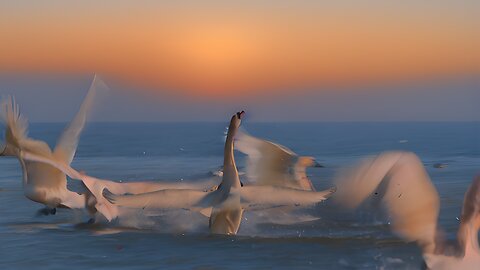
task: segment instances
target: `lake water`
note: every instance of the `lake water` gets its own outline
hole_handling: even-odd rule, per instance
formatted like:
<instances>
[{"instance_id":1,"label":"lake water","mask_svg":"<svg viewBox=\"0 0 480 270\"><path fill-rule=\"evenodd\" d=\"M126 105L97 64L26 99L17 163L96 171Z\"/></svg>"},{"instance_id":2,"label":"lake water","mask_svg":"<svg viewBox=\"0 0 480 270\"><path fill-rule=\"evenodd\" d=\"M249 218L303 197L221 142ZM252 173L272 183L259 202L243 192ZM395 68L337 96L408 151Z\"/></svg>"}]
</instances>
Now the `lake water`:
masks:
<instances>
[{"instance_id":1,"label":"lake water","mask_svg":"<svg viewBox=\"0 0 480 270\"><path fill-rule=\"evenodd\" d=\"M390 232L387 219L368 212L342 213L329 201L308 209L296 210L301 213L319 219L294 224L274 224L268 217L276 217L276 212L266 213L246 212L238 236L214 236L208 234L208 218L184 212L169 213L172 225L160 220L149 220L148 225L134 222L97 225L86 225L87 215L60 208L55 216L37 216L36 211L43 207L25 198L22 191L20 166L15 158L0 158L0 269L258 269L419 269L422 264L421 252L414 244L406 244ZM480 123L248 123L248 119L242 124L252 135L277 142L290 148L299 154L315 156L326 168L311 168L308 172L317 190L330 187L335 171L366 155L378 153L385 150L409 150L420 156L440 194L442 207L439 221L450 239L455 238L464 193L473 178L480 170ZM217 170L223 161L224 130L228 123L95 123L89 125L82 136L73 167L98 177L128 181L145 180L194 181L213 177L211 172ZM53 146L64 124L31 124L30 137L44 140ZM237 152L237 162L241 169L245 163L245 157ZM436 163L447 163L448 167L440 169L432 167ZM73 180L72 189L78 188Z\"/></svg>"}]
</instances>

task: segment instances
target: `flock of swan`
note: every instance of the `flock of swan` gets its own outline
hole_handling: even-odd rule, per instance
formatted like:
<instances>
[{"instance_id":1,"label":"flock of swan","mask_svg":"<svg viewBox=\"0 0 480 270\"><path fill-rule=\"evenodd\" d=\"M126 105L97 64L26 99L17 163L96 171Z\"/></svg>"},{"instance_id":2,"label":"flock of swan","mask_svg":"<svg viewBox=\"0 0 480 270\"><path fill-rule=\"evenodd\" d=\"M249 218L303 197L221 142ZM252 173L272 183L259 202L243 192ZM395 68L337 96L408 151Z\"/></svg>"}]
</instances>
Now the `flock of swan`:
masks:
<instances>
[{"instance_id":1,"label":"flock of swan","mask_svg":"<svg viewBox=\"0 0 480 270\"><path fill-rule=\"evenodd\" d=\"M421 249L426 266L430 269L480 269L480 252L478 238L480 223L480 176L473 180L465 195L456 245L448 245L437 223L439 211L439 196L420 159L412 152L391 151L363 159L357 164L343 170L334 180L334 187L321 191L316 190L307 176L306 167L320 166L312 157L300 156L284 146L252 136L239 129L245 112L237 112L231 118L225 143L222 179L218 185L207 187L202 183L126 182L95 178L70 167L76 151L80 135L99 89L106 87L102 81L95 78L77 114L60 136L54 149L50 148L47 143L27 137L28 123L13 98L2 99L0 117L5 129L4 143L0 147L0 156L15 156L20 163L23 175L22 183L25 197L46 207L41 210L44 215L55 214L56 208L83 209L91 216L90 222L109 222L122 216L119 209L126 208L140 211L147 210L184 209L198 212L208 217L210 233L216 234L235 235L239 229L244 211L259 211L274 207L295 207L310 206L328 199L332 199L337 207L355 209L374 196L382 206L378 211L384 211L390 218L391 230L407 242L416 242ZM249 183L241 183L235 160L234 149L248 155L246 175ZM67 175L73 181L82 181L86 191L80 194L67 189Z\"/></svg>"}]
</instances>

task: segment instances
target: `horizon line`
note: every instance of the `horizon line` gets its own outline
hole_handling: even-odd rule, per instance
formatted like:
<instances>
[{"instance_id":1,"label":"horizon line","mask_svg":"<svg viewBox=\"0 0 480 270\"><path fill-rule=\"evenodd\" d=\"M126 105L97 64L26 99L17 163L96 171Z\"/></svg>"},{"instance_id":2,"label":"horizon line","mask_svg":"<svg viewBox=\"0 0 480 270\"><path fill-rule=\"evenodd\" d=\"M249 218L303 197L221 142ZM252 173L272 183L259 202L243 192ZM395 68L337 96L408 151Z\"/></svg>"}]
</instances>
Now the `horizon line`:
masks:
<instances>
[{"instance_id":1,"label":"horizon line","mask_svg":"<svg viewBox=\"0 0 480 270\"><path fill-rule=\"evenodd\" d=\"M254 121L248 121L247 123L309 123L480 123L480 120L330 120L312 121L308 120L304 121L300 120L290 120L284 121L280 120L260 121L252 120ZM161 120L157 121L121 121L111 120L109 121L90 121L86 124L99 124L122 123L126 124L139 123L151 124L162 123L219 123L228 122L228 120L223 121L219 120L187 120L165 121ZM70 121L30 121L29 124L66 124L70 123Z\"/></svg>"}]
</instances>

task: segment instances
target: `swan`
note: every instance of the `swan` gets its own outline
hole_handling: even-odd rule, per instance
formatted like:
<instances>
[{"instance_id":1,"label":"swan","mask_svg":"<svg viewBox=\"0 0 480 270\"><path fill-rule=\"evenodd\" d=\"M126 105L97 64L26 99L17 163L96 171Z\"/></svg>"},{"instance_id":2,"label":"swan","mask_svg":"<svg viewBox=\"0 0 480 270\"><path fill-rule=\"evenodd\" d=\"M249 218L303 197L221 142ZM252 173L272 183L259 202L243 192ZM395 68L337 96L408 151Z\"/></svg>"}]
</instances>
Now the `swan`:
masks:
<instances>
[{"instance_id":1,"label":"swan","mask_svg":"<svg viewBox=\"0 0 480 270\"><path fill-rule=\"evenodd\" d=\"M254 137L244 131L239 130L235 140L235 148L248 156L247 167L247 176L253 182L258 185L269 185L294 188L303 190L316 191L306 173L306 167L323 167L313 157L305 156L299 156L291 150L284 146L265 140Z\"/></svg>"},{"instance_id":2,"label":"swan","mask_svg":"<svg viewBox=\"0 0 480 270\"><path fill-rule=\"evenodd\" d=\"M144 184L132 183L117 183L110 180L100 179L80 173L64 162L56 160L25 151L20 152L23 159L46 163L57 168L72 178L82 180L90 190L92 196L87 195L87 201L91 201L88 197L94 197L93 202L99 213L110 220L118 216L118 206L130 208L153 210L158 209L189 209L195 211L199 211L210 218L210 229L212 233L227 234L236 234L240 224L240 218L243 211L249 209L253 210L262 209L274 206L289 206L310 205L325 200L335 192L334 188L319 192L307 191L289 188L269 186L242 186L238 178L238 171L236 167L233 153L234 145L234 135L240 124L244 111L234 115L231 120L228 139L225 145L224 162L225 172L220 185L211 189L177 189L178 185L173 189L164 189L140 193L146 190ZM160 183L155 188L163 188ZM113 192L108 189L112 186ZM103 196L97 193L102 192Z\"/></svg>"},{"instance_id":3,"label":"swan","mask_svg":"<svg viewBox=\"0 0 480 270\"><path fill-rule=\"evenodd\" d=\"M378 197L385 208L387 213L391 219L392 230L403 239L409 242L416 242L421 249L426 266L430 269L478 269L480 265L480 252L478 240L478 233L480 226L480 177L475 178L465 194L460 225L458 232L458 247L446 248L446 241L440 237L439 229L437 225L440 203L439 197L435 187L431 181L420 159L414 153L394 151L383 153L373 158L364 159L357 165L343 173L336 180L337 192L332 198L339 204L351 209L357 208L361 203L372 197Z\"/></svg>"},{"instance_id":4,"label":"swan","mask_svg":"<svg viewBox=\"0 0 480 270\"><path fill-rule=\"evenodd\" d=\"M21 151L20 155L23 160L27 160L35 162L44 163L53 166L67 175L71 178L82 181L85 187L85 208L93 218L90 222L97 220L100 216L104 218L109 222L118 217L120 213L118 206L111 203L102 194L103 190L107 190L115 194L140 194L162 190L177 189L191 189L202 190L206 192L215 184L211 181L204 181L193 183L181 182L183 183L173 182L156 182L152 181L136 182L127 182L110 180L93 177L77 171L64 162L26 151Z\"/></svg>"},{"instance_id":5,"label":"swan","mask_svg":"<svg viewBox=\"0 0 480 270\"><path fill-rule=\"evenodd\" d=\"M28 123L25 117L20 113L19 108L12 97L2 101L0 115L2 121L6 128L5 143L0 142L0 156L16 156L22 167L24 192L26 197L36 202L43 203L47 207L39 212L46 215L56 213L56 207L62 207L79 209L84 208L94 217L98 212L110 221L117 217L119 212L117 207L108 202L102 195L102 190L107 189L118 194L137 194L166 189L192 188L199 189L207 189L215 184L211 181L205 181L194 183L152 182L154 181L122 183L120 182L92 177L81 173L70 167L78 144L80 134L85 124L87 114L92 106L98 88L106 89L107 87L96 75L80 110L68 127L64 130L53 152L45 142L31 139L27 137ZM82 181L85 188L85 192L78 194L67 189L66 175L73 179Z\"/></svg>"},{"instance_id":6,"label":"swan","mask_svg":"<svg viewBox=\"0 0 480 270\"><path fill-rule=\"evenodd\" d=\"M206 212L210 216L209 223L210 232L214 234L222 234L233 235L237 233L239 228L243 211L260 209L280 205L289 205L293 206L304 205L310 205L325 200L335 192L334 188L325 191L317 192L281 187L269 186L242 186L240 182L234 156L234 137L241 123L241 119L245 113L241 111L232 116L225 145L224 156L224 172L221 184L215 189L210 190L180 189L169 189L133 195L129 194L123 195L117 195L106 189L102 192L104 196L110 203L130 208L149 209L156 209L181 208Z\"/></svg>"},{"instance_id":7,"label":"swan","mask_svg":"<svg viewBox=\"0 0 480 270\"><path fill-rule=\"evenodd\" d=\"M43 141L31 139L27 135L28 123L25 117L20 114L19 108L14 99L10 97L3 100L1 104L0 118L5 128L5 141L2 145L1 156L15 156L19 161L22 169L24 194L29 200L46 205L44 209L39 212L43 214L56 214L56 207L71 208L84 208L85 202L85 196L71 191L67 189L67 179L64 173L53 166L40 162L23 159L20 154L21 151L26 151L70 164L74 157L78 145L79 137L84 127L88 112L91 110L98 88L106 88L106 85L99 79L95 77L81 106L78 112L72 121L65 129L59 138L56 146L52 151L48 145Z\"/></svg>"}]
</instances>

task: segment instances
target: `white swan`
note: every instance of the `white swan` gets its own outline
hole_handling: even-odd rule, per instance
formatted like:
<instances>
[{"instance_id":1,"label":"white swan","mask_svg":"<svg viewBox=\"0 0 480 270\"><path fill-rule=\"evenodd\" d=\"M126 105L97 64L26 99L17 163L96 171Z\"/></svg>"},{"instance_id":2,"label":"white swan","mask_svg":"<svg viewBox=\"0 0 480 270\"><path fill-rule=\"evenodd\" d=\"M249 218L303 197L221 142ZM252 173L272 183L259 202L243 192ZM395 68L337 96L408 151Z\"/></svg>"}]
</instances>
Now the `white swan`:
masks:
<instances>
[{"instance_id":1,"label":"white swan","mask_svg":"<svg viewBox=\"0 0 480 270\"><path fill-rule=\"evenodd\" d=\"M425 262L429 269L480 269L480 250L478 244L478 231L480 227L480 176L475 179L466 193L464 200L460 227L458 233L458 239L459 245L454 252L447 252L445 239L439 238L437 223L439 208L439 196L422 163L415 154L407 152L385 152L374 158L365 159L357 166L351 169L336 180L337 192L334 197L335 201L350 208L356 208L368 198L377 197L383 204L390 218L393 231L407 241L415 241L422 250Z\"/></svg>"},{"instance_id":2,"label":"white swan","mask_svg":"<svg viewBox=\"0 0 480 270\"><path fill-rule=\"evenodd\" d=\"M45 163L50 165L60 170L73 179L81 180L84 184L86 188L85 192L86 208L93 217L98 213L102 215L107 221L111 221L119 216L120 212L117 205L110 203L102 194L103 190L109 190L109 192L116 194L142 194L161 190L178 189L189 189L204 190L206 193L208 188L214 185L212 181L190 182L184 182L180 183L176 182L156 182L152 181L138 182L120 182L111 180L101 179L86 175L77 171L64 162L26 151L21 151L20 155L23 160Z\"/></svg>"},{"instance_id":3,"label":"white swan","mask_svg":"<svg viewBox=\"0 0 480 270\"><path fill-rule=\"evenodd\" d=\"M62 171L72 178L82 180L91 191L93 196L87 196L87 201L92 197L98 197L92 201L97 210L110 221L118 215L118 206L141 209L188 209L202 212L203 215L212 216L210 225L212 233L233 234L237 232L240 222L241 212L246 209L262 209L274 206L291 206L310 205L327 199L336 189L331 189L320 192L305 191L296 189L268 186L249 186L241 187L233 154L233 139L226 141L224 163L226 169L221 183L217 188L209 190L191 189L165 189L138 194L133 192L145 191L145 185L140 183L118 183L108 180L101 180L78 172L63 162L25 151L21 153L23 159L46 163L55 167ZM231 122L230 138L233 138L244 112L233 115ZM163 183L151 183L150 187L161 188ZM103 194L108 200L102 200L98 194L104 188ZM129 195L117 195L113 193L123 194L126 190ZM108 191L109 186L113 189L114 193ZM180 187L175 184L175 188Z\"/></svg>"},{"instance_id":4,"label":"white swan","mask_svg":"<svg viewBox=\"0 0 480 270\"><path fill-rule=\"evenodd\" d=\"M269 206L286 205L310 205L327 199L336 189L331 189L320 192L306 191L288 188L268 186L246 186L242 187L239 179L234 157L234 137L237 130L240 125L244 111L236 114L232 117L225 145L224 160L224 172L222 182L216 190L208 191L190 189L184 190L179 189L173 190L162 190L143 194L131 195L116 195L105 189L104 195L111 203L131 208L152 209L182 208L194 210L200 210L211 209L210 222L210 232L217 234L236 234L239 228L242 214L244 210L253 209L262 209Z\"/></svg>"},{"instance_id":5,"label":"white swan","mask_svg":"<svg viewBox=\"0 0 480 270\"><path fill-rule=\"evenodd\" d=\"M299 156L291 150L284 146L265 140L254 137L243 131L239 131L235 140L235 148L248 156L247 169L247 177L253 182L258 185L268 185L295 188L305 190L316 191L306 173L307 167L322 167L313 157L303 156Z\"/></svg>"},{"instance_id":6,"label":"white swan","mask_svg":"<svg viewBox=\"0 0 480 270\"><path fill-rule=\"evenodd\" d=\"M54 167L44 163L26 160L20 157L20 151L25 151L56 160L62 161L67 164L71 163L76 151L80 134L85 124L87 115L91 108L98 88L107 88L99 79L95 77L79 111L75 117L61 135L53 152L48 145L42 141L32 139L27 136L28 122L20 113L19 108L12 97L2 101L0 115L5 128L5 143L0 155L7 156L16 156L21 164L23 176L23 187L25 196L31 200L45 205L46 207L42 213L47 214L54 214L56 211L56 207L77 208L84 208L85 202L85 196L68 190L66 176L63 172Z\"/></svg>"}]
</instances>

